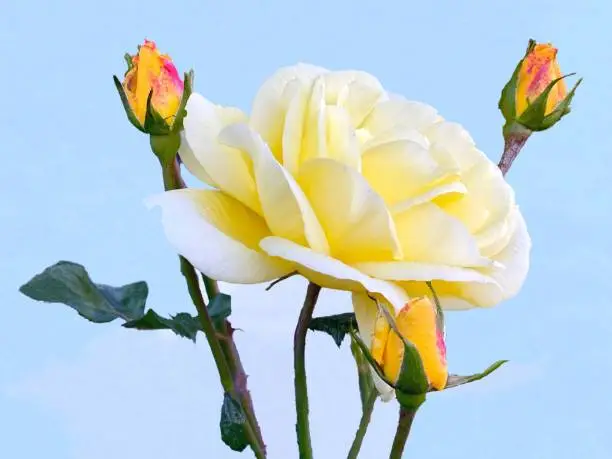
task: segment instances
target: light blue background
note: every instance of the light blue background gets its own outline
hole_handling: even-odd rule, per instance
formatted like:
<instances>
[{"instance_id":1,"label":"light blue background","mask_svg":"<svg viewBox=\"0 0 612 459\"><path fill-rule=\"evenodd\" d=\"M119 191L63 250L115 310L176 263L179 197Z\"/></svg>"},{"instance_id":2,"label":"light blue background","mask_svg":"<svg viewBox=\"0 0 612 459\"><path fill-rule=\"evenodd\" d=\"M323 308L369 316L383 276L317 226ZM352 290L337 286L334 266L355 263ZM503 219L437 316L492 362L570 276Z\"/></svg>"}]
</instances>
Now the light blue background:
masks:
<instances>
[{"instance_id":1,"label":"light blue background","mask_svg":"<svg viewBox=\"0 0 612 459\"><path fill-rule=\"evenodd\" d=\"M612 59L609 22L612 9L604 0L565 3L549 1L325 1L225 1L135 2L112 0L98 2L21 0L3 2L0 15L1 95L0 293L3 322L0 333L0 458L99 459L234 458L218 439L219 384L204 339L197 346L164 333L146 333L87 323L66 307L31 302L16 291L29 277L62 258L83 263L98 282L118 284L144 279L151 283L150 306L165 313L191 309L174 255L163 237L157 213L145 210L142 200L162 187L159 171L145 138L127 123L110 77L124 72L123 56L147 36L172 55L179 69L195 68L197 90L216 102L248 108L259 84L279 66L304 61L336 69L359 68L375 74L389 90L432 104L448 119L464 123L482 149L496 161L502 148L498 94L531 37L557 45L562 69L584 77L570 115L551 131L534 135L508 175L529 226L534 246L530 277L519 297L495 309L448 314L448 344L451 370L461 373L476 371L502 357L513 362L484 382L431 397L417 418L407 450L412 458L610 458L612 449L610 396L612 309L609 299L612 249L609 181L611 166L610 122ZM290 344L304 282L292 279L266 294L261 287L223 287L234 294L235 324L244 330L238 338L272 459L295 458ZM314 445L318 458L343 458L357 423L359 407L354 371L347 348L337 351L328 336L310 335L308 349ZM379 405L361 457L376 459L387 456L395 421L395 404ZM319 313L349 310L349 295L325 291Z\"/></svg>"}]
</instances>

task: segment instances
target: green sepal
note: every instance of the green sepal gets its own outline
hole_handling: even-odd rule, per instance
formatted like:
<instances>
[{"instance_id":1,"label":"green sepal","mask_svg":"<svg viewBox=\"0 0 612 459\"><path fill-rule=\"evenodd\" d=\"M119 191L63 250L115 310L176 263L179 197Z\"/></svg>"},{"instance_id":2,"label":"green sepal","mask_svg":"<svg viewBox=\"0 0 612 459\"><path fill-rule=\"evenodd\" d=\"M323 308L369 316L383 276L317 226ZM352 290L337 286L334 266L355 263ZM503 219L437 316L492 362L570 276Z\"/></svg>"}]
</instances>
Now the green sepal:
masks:
<instances>
[{"instance_id":1,"label":"green sepal","mask_svg":"<svg viewBox=\"0 0 612 459\"><path fill-rule=\"evenodd\" d=\"M225 319L231 315L231 296L223 293L218 293L213 299L208 306L208 311L213 322L213 325L217 331L225 331L224 329Z\"/></svg>"},{"instance_id":2,"label":"green sepal","mask_svg":"<svg viewBox=\"0 0 612 459\"><path fill-rule=\"evenodd\" d=\"M151 88L147 98L144 125L144 130L153 136L160 136L169 134L171 132L168 121L160 114L155 109L152 103L153 91Z\"/></svg>"},{"instance_id":3,"label":"green sepal","mask_svg":"<svg viewBox=\"0 0 612 459\"><path fill-rule=\"evenodd\" d=\"M125 73L126 76L133 67L134 67L133 60L133 55L132 57L129 53L125 53L124 56L124 60L125 60L127 65L127 69Z\"/></svg>"},{"instance_id":4,"label":"green sepal","mask_svg":"<svg viewBox=\"0 0 612 459\"><path fill-rule=\"evenodd\" d=\"M357 367L358 380L360 395L362 406L362 411L366 410L371 396L376 390L373 380L370 368L370 365L365 357L363 352L356 341L351 335L351 341L350 348Z\"/></svg>"},{"instance_id":5,"label":"green sepal","mask_svg":"<svg viewBox=\"0 0 612 459\"><path fill-rule=\"evenodd\" d=\"M508 121L513 120L516 116L516 94L518 77L524 58L517 65L511 77L502 90L498 104L498 106L504 118Z\"/></svg>"},{"instance_id":6,"label":"green sepal","mask_svg":"<svg viewBox=\"0 0 612 459\"><path fill-rule=\"evenodd\" d=\"M354 313L342 313L334 315L318 317L311 319L308 328L313 331L318 331L326 333L331 336L337 346L340 347L347 333L353 328L357 328L356 318Z\"/></svg>"},{"instance_id":7,"label":"green sepal","mask_svg":"<svg viewBox=\"0 0 612 459\"><path fill-rule=\"evenodd\" d=\"M349 332L352 338L357 345L361 350L365 358L370 365L374 370L378 377L391 387L395 387L395 384L392 382L385 376L383 371L379 364L375 361L368 348L360 337L355 329L351 329Z\"/></svg>"},{"instance_id":8,"label":"green sepal","mask_svg":"<svg viewBox=\"0 0 612 459\"><path fill-rule=\"evenodd\" d=\"M536 41L531 38L528 42L527 48L523 57L516 66L511 78L506 84L502 90L498 104L498 106L504 118L509 122L513 121L516 117L516 95L519 73L524 61L527 56L536 46Z\"/></svg>"},{"instance_id":9,"label":"green sepal","mask_svg":"<svg viewBox=\"0 0 612 459\"><path fill-rule=\"evenodd\" d=\"M194 80L194 70L189 71L184 73L184 87L182 97L177 111L175 117L174 122L172 125L172 132L178 133L183 130L183 121L186 115L187 115L186 106L189 98L192 93Z\"/></svg>"},{"instance_id":10,"label":"green sepal","mask_svg":"<svg viewBox=\"0 0 612 459\"><path fill-rule=\"evenodd\" d=\"M465 384L480 380L487 376L496 370L504 364L508 362L507 360L499 360L491 365L486 369L483 372L474 374L467 376L449 375L446 386L445 386L444 390L459 386ZM433 388L432 391L436 391Z\"/></svg>"},{"instance_id":11,"label":"green sepal","mask_svg":"<svg viewBox=\"0 0 612 459\"><path fill-rule=\"evenodd\" d=\"M432 294L436 308L436 326L442 333L444 339L446 337L445 324L444 312L442 308L440 303L439 298L433 286L431 281L427 281L426 284L430 290Z\"/></svg>"},{"instance_id":12,"label":"green sepal","mask_svg":"<svg viewBox=\"0 0 612 459\"><path fill-rule=\"evenodd\" d=\"M547 129L551 127L559 121L563 116L567 115L571 111L570 104L575 94L576 89L582 83L582 79L583 78L579 79L563 101L558 104L554 111L549 114L543 119L539 130L543 130Z\"/></svg>"},{"instance_id":13,"label":"green sepal","mask_svg":"<svg viewBox=\"0 0 612 459\"><path fill-rule=\"evenodd\" d=\"M113 76L114 83L117 90L119 94L125 112L130 123L140 131L146 134L146 132L143 126L141 126L140 122L133 111L129 103L127 96L121 83L119 79L115 76Z\"/></svg>"},{"instance_id":14,"label":"green sepal","mask_svg":"<svg viewBox=\"0 0 612 459\"><path fill-rule=\"evenodd\" d=\"M546 116L546 108L550 93L556 84L562 80L575 74L569 74L553 80L547 86L538 96L534 101L530 103L523 113L515 121L532 131L541 131L549 128L557 122L563 116L569 112L568 108L574 93L577 85L572 89L571 95L568 95L555 109L552 113Z\"/></svg>"}]
</instances>

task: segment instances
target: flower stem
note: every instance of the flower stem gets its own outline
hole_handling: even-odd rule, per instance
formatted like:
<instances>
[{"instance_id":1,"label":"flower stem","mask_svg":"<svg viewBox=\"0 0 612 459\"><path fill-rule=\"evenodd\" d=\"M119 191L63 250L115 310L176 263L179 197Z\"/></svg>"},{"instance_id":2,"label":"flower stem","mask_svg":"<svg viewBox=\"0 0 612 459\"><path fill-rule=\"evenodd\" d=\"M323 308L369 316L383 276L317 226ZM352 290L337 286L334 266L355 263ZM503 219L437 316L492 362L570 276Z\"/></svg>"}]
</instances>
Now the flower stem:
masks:
<instances>
[{"instance_id":1,"label":"flower stem","mask_svg":"<svg viewBox=\"0 0 612 459\"><path fill-rule=\"evenodd\" d=\"M296 414L297 419L296 428L300 459L312 459L312 451L309 422L309 407L305 363L305 353L306 335L321 288L321 287L311 282L308 286L306 296L300 314L294 335L294 375Z\"/></svg>"},{"instance_id":2,"label":"flower stem","mask_svg":"<svg viewBox=\"0 0 612 459\"><path fill-rule=\"evenodd\" d=\"M397 429L389 459L401 459L407 439L409 435L414 418L416 413L416 409L408 409L400 406L399 419Z\"/></svg>"},{"instance_id":3,"label":"flower stem","mask_svg":"<svg viewBox=\"0 0 612 459\"><path fill-rule=\"evenodd\" d=\"M503 175L505 176L511 167L514 161L527 141L531 134L531 131L513 122L512 124L504 126L503 132L504 138L504 151L498 165Z\"/></svg>"},{"instance_id":4,"label":"flower stem","mask_svg":"<svg viewBox=\"0 0 612 459\"><path fill-rule=\"evenodd\" d=\"M233 329L227 319L221 331L215 329L203 296L195 269L186 259L180 256L181 271L186 280L189 294L196 308L201 325L210 347L216 364L224 391L230 394L241 404L247 420L244 426L246 436L257 459L265 459L266 451L261 432L255 414L251 398L246 383L246 376L236 347L232 337ZM179 162L175 159L167 163L161 163L165 191L186 188L181 176ZM203 282L210 302L220 292L216 281L202 275Z\"/></svg>"},{"instance_id":5,"label":"flower stem","mask_svg":"<svg viewBox=\"0 0 612 459\"><path fill-rule=\"evenodd\" d=\"M356 459L360 451L371 417L377 397L377 390L372 390L364 403L360 423L353 442L347 457L347 459Z\"/></svg>"}]
</instances>

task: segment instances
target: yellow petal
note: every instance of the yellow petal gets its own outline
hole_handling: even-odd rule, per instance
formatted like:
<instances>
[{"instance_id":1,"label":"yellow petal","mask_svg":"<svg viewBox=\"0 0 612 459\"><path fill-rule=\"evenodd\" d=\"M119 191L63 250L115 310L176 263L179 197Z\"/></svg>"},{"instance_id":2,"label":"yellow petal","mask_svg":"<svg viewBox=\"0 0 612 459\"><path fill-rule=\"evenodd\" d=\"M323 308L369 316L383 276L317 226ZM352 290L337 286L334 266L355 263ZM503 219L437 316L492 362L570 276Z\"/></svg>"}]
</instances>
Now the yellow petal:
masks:
<instances>
[{"instance_id":1,"label":"yellow petal","mask_svg":"<svg viewBox=\"0 0 612 459\"><path fill-rule=\"evenodd\" d=\"M425 203L412 207L403 212L394 214L393 218L401 245L405 261L419 262L462 267L481 267L491 265L491 261L480 254L476 240L469 232L462 222L443 211L437 205L430 203Z\"/></svg>"},{"instance_id":2,"label":"yellow petal","mask_svg":"<svg viewBox=\"0 0 612 459\"><path fill-rule=\"evenodd\" d=\"M162 222L166 236L177 252L191 262L196 268L209 277L220 281L249 284L270 281L294 270L291 264L268 256L259 249L259 241L271 234L263 219L238 201L220 191L187 189L167 192L147 199L148 207L160 206L162 210Z\"/></svg>"},{"instance_id":3,"label":"yellow petal","mask_svg":"<svg viewBox=\"0 0 612 459\"><path fill-rule=\"evenodd\" d=\"M324 75L326 91L326 103L344 109L348 116L351 124L356 128L360 127L363 122L379 101L387 97L382 86L378 80L373 76L365 72L349 70L350 71L342 71L330 72Z\"/></svg>"},{"instance_id":4,"label":"yellow petal","mask_svg":"<svg viewBox=\"0 0 612 459\"><path fill-rule=\"evenodd\" d=\"M423 132L427 137L434 149L442 150L450 153L454 161L462 172L466 172L487 157L483 153L476 149L474 141L466 130L458 123L443 121L439 121L426 128Z\"/></svg>"},{"instance_id":5,"label":"yellow petal","mask_svg":"<svg viewBox=\"0 0 612 459\"><path fill-rule=\"evenodd\" d=\"M273 234L283 237L322 253L329 253L329 248L325 234L318 220L302 190L294 179L274 157L267 146L258 134L245 124L233 124L224 129L220 136L220 140L226 145L247 152L253 161L258 193L266 222Z\"/></svg>"},{"instance_id":6,"label":"yellow petal","mask_svg":"<svg viewBox=\"0 0 612 459\"><path fill-rule=\"evenodd\" d=\"M409 101L400 97L396 97L377 104L362 125L373 137L382 134L392 128L399 126L420 131L440 120L439 116L434 108L428 105L419 102Z\"/></svg>"},{"instance_id":7,"label":"yellow petal","mask_svg":"<svg viewBox=\"0 0 612 459\"><path fill-rule=\"evenodd\" d=\"M436 310L432 302L426 297L414 298L400 310L395 320L397 328L403 337L414 345L418 351L424 366L425 372L431 385L438 390L443 389L446 385L448 374L446 362L446 350L441 331L437 329ZM404 351L404 345L402 339L392 330L387 341L383 359L385 375L392 381L396 381L400 372Z\"/></svg>"},{"instance_id":8,"label":"yellow petal","mask_svg":"<svg viewBox=\"0 0 612 459\"><path fill-rule=\"evenodd\" d=\"M400 245L390 214L383 201L369 186L363 177L354 169L331 159L316 159L304 164L300 171L299 182L327 234L333 256L347 262L367 260L401 259Z\"/></svg>"},{"instance_id":9,"label":"yellow petal","mask_svg":"<svg viewBox=\"0 0 612 459\"><path fill-rule=\"evenodd\" d=\"M258 214L262 213L252 169L252 162L248 155L238 150L220 144L217 138L220 131L227 125L244 119L245 115L236 109L216 106L198 94L194 93L190 97L186 106L187 114L184 120L184 133L189 149L193 154L193 158L186 156L186 165L192 164L190 171L196 175L202 176L197 167L193 167L194 158L200 165L203 170L219 189L240 201Z\"/></svg>"},{"instance_id":10,"label":"yellow petal","mask_svg":"<svg viewBox=\"0 0 612 459\"><path fill-rule=\"evenodd\" d=\"M430 151L419 144L409 140L401 140L380 144L365 151L362 157L362 167L363 175L375 191L383 197L388 206L392 206L402 201L426 192L439 185L456 173L453 169L449 170L440 166Z\"/></svg>"},{"instance_id":11,"label":"yellow petal","mask_svg":"<svg viewBox=\"0 0 612 459\"><path fill-rule=\"evenodd\" d=\"M304 64L299 64L294 66L282 68L272 75L261 87L254 100L249 123L252 128L262 136L277 160L282 161L282 142L285 125L285 116L290 103L296 95L296 89L303 85L311 83L315 77L329 71L320 67Z\"/></svg>"},{"instance_id":12,"label":"yellow petal","mask_svg":"<svg viewBox=\"0 0 612 459\"><path fill-rule=\"evenodd\" d=\"M475 234L484 230L489 226L504 220L509 214L514 202L514 192L504 179L499 168L487 159L483 159L474 165L466 172L462 173L461 181L467 187L467 192L462 198L448 202L442 201L438 202L444 211L460 220L468 229L470 233Z\"/></svg>"},{"instance_id":13,"label":"yellow petal","mask_svg":"<svg viewBox=\"0 0 612 459\"><path fill-rule=\"evenodd\" d=\"M281 258L294 263L300 273L313 282L325 288L357 292L369 292L379 298L385 298L396 309L401 308L408 298L405 292L393 283L372 278L338 260L312 250L285 239L274 236L261 239L260 246L269 256Z\"/></svg>"}]
</instances>

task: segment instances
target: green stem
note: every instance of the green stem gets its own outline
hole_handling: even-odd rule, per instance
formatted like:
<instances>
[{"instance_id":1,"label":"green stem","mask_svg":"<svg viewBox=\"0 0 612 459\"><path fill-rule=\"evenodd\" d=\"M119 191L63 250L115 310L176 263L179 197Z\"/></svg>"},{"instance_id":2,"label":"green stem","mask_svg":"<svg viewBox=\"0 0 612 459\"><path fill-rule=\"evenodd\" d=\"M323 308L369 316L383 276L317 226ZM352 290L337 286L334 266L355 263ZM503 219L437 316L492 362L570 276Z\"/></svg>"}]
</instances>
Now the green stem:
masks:
<instances>
[{"instance_id":1,"label":"green stem","mask_svg":"<svg viewBox=\"0 0 612 459\"><path fill-rule=\"evenodd\" d=\"M404 448L411 429L412 424L416 413L416 409L411 410L400 406L399 419L397 429L389 459L401 459L403 454Z\"/></svg>"},{"instance_id":2,"label":"green stem","mask_svg":"<svg viewBox=\"0 0 612 459\"><path fill-rule=\"evenodd\" d=\"M367 429L369 425L377 397L377 391L373 389L363 405L362 414L358 429L347 457L347 459L356 459L360 451Z\"/></svg>"},{"instance_id":3,"label":"green stem","mask_svg":"<svg viewBox=\"0 0 612 459\"><path fill-rule=\"evenodd\" d=\"M230 323L226 320L220 337L215 329L200 287L195 269L185 258L180 257L181 265L181 271L185 278L190 296L196 308L201 325L210 347L216 364L224 391L231 394L241 405L248 421L244 426L246 436L257 459L265 459L266 455L265 446L255 414L250 394L246 387L246 376L236 347L232 337L233 328ZM171 162L161 164L165 191L186 188L181 176L179 162L175 159ZM210 302L219 292L217 281L202 275L203 282Z\"/></svg>"},{"instance_id":4,"label":"green stem","mask_svg":"<svg viewBox=\"0 0 612 459\"><path fill-rule=\"evenodd\" d=\"M300 459L312 459L312 451L309 422L309 407L305 363L305 353L306 335L321 288L321 287L313 283L309 283L307 292L294 334L294 377L295 393L296 415L297 420L296 425L296 429Z\"/></svg>"},{"instance_id":5,"label":"green stem","mask_svg":"<svg viewBox=\"0 0 612 459\"><path fill-rule=\"evenodd\" d=\"M184 258L180 256L181 268L181 272L185 278L190 296L196 308L201 325L210 347L217 367L223 388L226 392L233 392L234 386L232 375L213 324L200 289L196 272L193 266Z\"/></svg>"}]
</instances>

